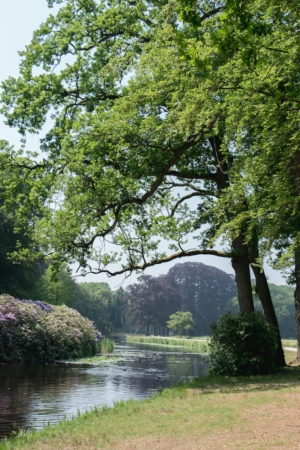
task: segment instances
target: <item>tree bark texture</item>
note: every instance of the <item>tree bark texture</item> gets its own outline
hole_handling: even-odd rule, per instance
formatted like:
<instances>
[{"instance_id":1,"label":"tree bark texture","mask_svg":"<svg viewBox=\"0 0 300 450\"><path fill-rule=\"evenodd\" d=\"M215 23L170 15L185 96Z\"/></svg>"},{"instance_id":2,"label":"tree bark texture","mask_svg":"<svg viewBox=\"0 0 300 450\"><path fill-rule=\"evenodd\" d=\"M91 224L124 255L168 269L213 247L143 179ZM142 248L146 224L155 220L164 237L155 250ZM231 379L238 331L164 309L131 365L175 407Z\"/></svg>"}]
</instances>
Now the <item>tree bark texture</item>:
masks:
<instances>
[{"instance_id":1,"label":"tree bark texture","mask_svg":"<svg viewBox=\"0 0 300 450\"><path fill-rule=\"evenodd\" d=\"M295 362L300 362L300 247L298 247L295 252L295 270L296 284L296 288L294 293L295 303L295 313L296 322L297 344L297 356Z\"/></svg>"},{"instance_id":2,"label":"tree bark texture","mask_svg":"<svg viewBox=\"0 0 300 450\"><path fill-rule=\"evenodd\" d=\"M278 322L276 315L275 310L266 276L264 272L262 272L260 267L257 266L257 258L259 257L258 244L258 240L256 235L253 239L248 245L249 253L249 259L251 267L255 277L256 285L256 292L261 302L265 317L268 324L274 327L277 331L277 343L278 345L275 357L275 364L278 366L285 366L285 359L284 354Z\"/></svg>"},{"instance_id":3,"label":"tree bark texture","mask_svg":"<svg viewBox=\"0 0 300 450\"><path fill-rule=\"evenodd\" d=\"M235 256L232 259L232 266L235 272L235 277L237 285L238 300L239 304L240 312L245 313L251 313L254 309L250 271L249 264L248 247L243 243L244 239L242 234L241 234L233 240L232 245L233 251Z\"/></svg>"},{"instance_id":4,"label":"tree bark texture","mask_svg":"<svg viewBox=\"0 0 300 450\"><path fill-rule=\"evenodd\" d=\"M259 267L251 265L253 272L255 276L256 284L256 292L261 302L264 313L267 323L273 326L277 331L277 343L278 345L275 357L275 364L278 366L286 366L279 327L275 311L270 292L266 277L264 272L261 272L261 269Z\"/></svg>"},{"instance_id":5,"label":"tree bark texture","mask_svg":"<svg viewBox=\"0 0 300 450\"><path fill-rule=\"evenodd\" d=\"M295 268L296 288L294 293L295 303L296 332L297 338L297 356L294 362L300 363L300 247L298 243L295 250ZM298 147L293 155L290 165L290 172L293 179L295 190L295 195L300 199L300 151ZM298 218L299 216L299 209L300 205L298 200L297 208L298 206Z\"/></svg>"},{"instance_id":6,"label":"tree bark texture","mask_svg":"<svg viewBox=\"0 0 300 450\"><path fill-rule=\"evenodd\" d=\"M244 237L241 229L239 234L232 242L232 247L234 255L232 259L232 266L235 272L235 278L237 286L237 290L239 307L241 312L249 313L254 311L254 307L250 275L248 251L247 247L244 243ZM222 141L218 136L215 136L209 139L210 145L212 149L214 157L217 172L216 175L216 183L220 194L227 188L230 182L228 175L228 165L226 160L224 160L221 147ZM232 214L228 211L225 212L229 221L232 217Z\"/></svg>"}]
</instances>

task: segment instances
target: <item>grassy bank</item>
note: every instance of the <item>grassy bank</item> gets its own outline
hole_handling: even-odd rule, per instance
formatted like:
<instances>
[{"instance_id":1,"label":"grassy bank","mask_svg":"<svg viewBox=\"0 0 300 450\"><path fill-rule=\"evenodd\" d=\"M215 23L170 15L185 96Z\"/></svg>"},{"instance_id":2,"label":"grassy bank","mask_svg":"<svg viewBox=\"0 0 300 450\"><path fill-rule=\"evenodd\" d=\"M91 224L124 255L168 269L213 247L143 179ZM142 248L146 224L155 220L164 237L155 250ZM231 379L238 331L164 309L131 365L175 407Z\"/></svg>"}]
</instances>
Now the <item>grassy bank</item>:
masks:
<instances>
[{"instance_id":1,"label":"grassy bank","mask_svg":"<svg viewBox=\"0 0 300 450\"><path fill-rule=\"evenodd\" d=\"M140 402L136 401L120 402L111 409L107 408L97 409L69 421L63 421L54 428L48 427L40 432L32 432L28 434L21 434L15 439L0 443L0 450L60 450L101 450L142 450L149 448L156 450L179 449L215 450L216 448L261 450L268 448L287 448L291 450L299 448L298 434L295 429L299 412L300 376L300 368L288 368L275 375L260 377L233 378L210 377L194 380L193 382L166 390L149 399Z\"/></svg>"},{"instance_id":2,"label":"grassy bank","mask_svg":"<svg viewBox=\"0 0 300 450\"><path fill-rule=\"evenodd\" d=\"M188 349L193 352L202 353L206 353L208 348L208 340L206 337L202 338L192 339L181 338L165 337L143 336L133 335L126 335L126 341L130 343L147 344L174 347L179 350L183 348Z\"/></svg>"},{"instance_id":3,"label":"grassy bank","mask_svg":"<svg viewBox=\"0 0 300 450\"><path fill-rule=\"evenodd\" d=\"M130 343L146 344L157 345L163 345L170 346L174 347L174 351L177 347L179 349L183 347L192 351L202 353L207 353L209 348L208 345L210 338L209 336L201 337L190 338L168 337L149 336L137 335L126 335L126 341ZM297 341L292 339L282 339L282 343L284 347L291 347L296 349L297 345ZM289 362L295 358L295 354L292 352L286 351L287 362Z\"/></svg>"}]
</instances>

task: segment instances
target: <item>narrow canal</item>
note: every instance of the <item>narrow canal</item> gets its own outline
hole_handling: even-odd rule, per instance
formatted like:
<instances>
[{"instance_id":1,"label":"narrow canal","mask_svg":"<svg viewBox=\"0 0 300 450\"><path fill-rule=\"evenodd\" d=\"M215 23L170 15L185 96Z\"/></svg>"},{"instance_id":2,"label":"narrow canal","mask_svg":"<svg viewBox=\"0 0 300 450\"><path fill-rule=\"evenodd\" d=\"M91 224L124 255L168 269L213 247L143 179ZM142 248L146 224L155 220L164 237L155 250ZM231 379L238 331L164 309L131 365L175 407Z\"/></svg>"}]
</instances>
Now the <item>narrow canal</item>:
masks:
<instances>
[{"instance_id":1,"label":"narrow canal","mask_svg":"<svg viewBox=\"0 0 300 450\"><path fill-rule=\"evenodd\" d=\"M31 428L40 429L49 423L53 425L65 417L70 418L78 413L102 405L113 406L114 402L131 398L142 399L149 396L161 388L165 388L178 383L191 377L200 376L205 373L206 365L201 354L175 352L166 347L138 345L134 344L117 344L115 352L120 358L95 365L80 364L54 364L29 366L0 364L0 439L14 431Z\"/></svg>"}]
</instances>

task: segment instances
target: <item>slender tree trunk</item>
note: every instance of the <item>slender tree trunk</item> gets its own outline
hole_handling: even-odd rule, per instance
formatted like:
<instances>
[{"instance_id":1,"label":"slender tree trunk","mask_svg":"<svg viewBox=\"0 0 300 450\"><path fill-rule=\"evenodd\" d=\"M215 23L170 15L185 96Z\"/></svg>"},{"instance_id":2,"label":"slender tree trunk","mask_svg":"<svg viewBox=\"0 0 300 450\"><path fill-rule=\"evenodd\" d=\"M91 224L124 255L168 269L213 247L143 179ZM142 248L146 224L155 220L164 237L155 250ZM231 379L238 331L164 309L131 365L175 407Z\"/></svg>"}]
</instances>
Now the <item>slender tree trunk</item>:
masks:
<instances>
[{"instance_id":1,"label":"slender tree trunk","mask_svg":"<svg viewBox=\"0 0 300 450\"><path fill-rule=\"evenodd\" d=\"M248 249L244 242L244 237L241 229L240 234L232 241L232 247L234 255L232 259L232 266L235 272L235 277L237 288L239 307L241 312L249 313L254 311L254 307L251 283L249 264ZM220 194L229 186L230 181L228 175L228 165L226 160L224 160L221 147L222 142L218 135L208 139L214 155L216 169L217 171L215 180ZM234 216L229 211L225 211L229 221Z\"/></svg>"},{"instance_id":2,"label":"slender tree trunk","mask_svg":"<svg viewBox=\"0 0 300 450\"><path fill-rule=\"evenodd\" d=\"M295 270L296 284L296 288L294 293L295 303L295 315L296 319L297 347L297 356L294 362L300 362L300 247L298 247L295 252Z\"/></svg>"},{"instance_id":3,"label":"slender tree trunk","mask_svg":"<svg viewBox=\"0 0 300 450\"><path fill-rule=\"evenodd\" d=\"M275 311L270 292L267 280L264 272L261 272L260 268L251 264L252 269L255 276L256 284L256 292L261 302L264 313L267 323L273 326L277 331L277 349L275 357L275 364L278 366L286 366L279 327L278 322Z\"/></svg>"},{"instance_id":4,"label":"slender tree trunk","mask_svg":"<svg viewBox=\"0 0 300 450\"><path fill-rule=\"evenodd\" d=\"M278 366L285 366L285 359L284 354L278 322L276 315L275 310L266 276L264 272L257 265L257 261L259 256L258 243L258 238L256 233L254 233L253 238L248 245L249 255L249 259L251 267L255 277L256 283L256 292L261 302L264 313L267 323L276 328L277 332L277 349L275 357L275 364Z\"/></svg>"}]
</instances>

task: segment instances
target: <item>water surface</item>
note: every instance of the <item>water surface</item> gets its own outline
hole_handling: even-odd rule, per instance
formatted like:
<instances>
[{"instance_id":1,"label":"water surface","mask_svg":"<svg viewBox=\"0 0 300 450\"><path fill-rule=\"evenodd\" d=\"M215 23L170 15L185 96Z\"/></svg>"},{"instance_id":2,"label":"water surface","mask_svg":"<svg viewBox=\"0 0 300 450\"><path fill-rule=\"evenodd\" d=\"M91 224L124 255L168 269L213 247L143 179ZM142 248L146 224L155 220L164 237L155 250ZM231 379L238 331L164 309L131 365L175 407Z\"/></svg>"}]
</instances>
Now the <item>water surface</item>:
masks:
<instances>
[{"instance_id":1,"label":"water surface","mask_svg":"<svg viewBox=\"0 0 300 450\"><path fill-rule=\"evenodd\" d=\"M206 365L201 355L195 354L178 352L166 347L140 345L136 344L121 344L116 346L115 352L122 357L118 360L110 360L95 366L84 364L77 365L69 364L19 365L4 364L0 365L0 438L20 429L27 429L32 427L39 429L48 424L53 424L65 417L69 418L81 411L89 410L94 406L108 405L112 407L115 401L132 399L142 399L151 395L160 388L166 388L190 377L203 375L206 369Z\"/></svg>"}]
</instances>

